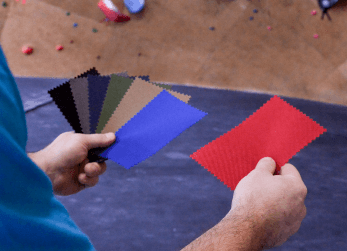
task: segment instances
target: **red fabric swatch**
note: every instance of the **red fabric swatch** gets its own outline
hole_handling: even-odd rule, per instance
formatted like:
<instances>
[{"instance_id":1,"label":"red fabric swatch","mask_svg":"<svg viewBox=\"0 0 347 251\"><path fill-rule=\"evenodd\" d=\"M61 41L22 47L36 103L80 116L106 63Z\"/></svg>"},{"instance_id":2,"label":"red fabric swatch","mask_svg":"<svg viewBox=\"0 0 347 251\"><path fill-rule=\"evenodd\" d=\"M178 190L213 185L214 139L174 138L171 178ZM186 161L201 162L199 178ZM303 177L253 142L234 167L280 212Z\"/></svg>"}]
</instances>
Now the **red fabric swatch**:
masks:
<instances>
[{"instance_id":1,"label":"red fabric swatch","mask_svg":"<svg viewBox=\"0 0 347 251\"><path fill-rule=\"evenodd\" d=\"M233 191L241 179L246 176L253 170L260 159L264 157L272 157L277 163L276 172L278 173L281 167L285 164L298 152L327 130L310 118L277 96L274 96L258 110L238 126L198 150L190 156L219 179Z\"/></svg>"}]
</instances>

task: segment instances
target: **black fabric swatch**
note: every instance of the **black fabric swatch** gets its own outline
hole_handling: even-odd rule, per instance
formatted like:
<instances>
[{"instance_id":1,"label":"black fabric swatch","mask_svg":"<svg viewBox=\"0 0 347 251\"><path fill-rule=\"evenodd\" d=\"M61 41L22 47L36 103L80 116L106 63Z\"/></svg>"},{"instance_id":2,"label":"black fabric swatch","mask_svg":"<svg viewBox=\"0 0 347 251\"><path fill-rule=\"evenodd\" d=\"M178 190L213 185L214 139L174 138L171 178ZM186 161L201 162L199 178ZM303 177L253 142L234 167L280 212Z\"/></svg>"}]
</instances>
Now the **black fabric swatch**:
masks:
<instances>
[{"instance_id":1,"label":"black fabric swatch","mask_svg":"<svg viewBox=\"0 0 347 251\"><path fill-rule=\"evenodd\" d=\"M76 133L82 133L82 129L80 123L76 107L73 98L72 92L70 87L69 82L66 82L55 88L53 89L48 91L48 92L54 101L73 129Z\"/></svg>"}]
</instances>

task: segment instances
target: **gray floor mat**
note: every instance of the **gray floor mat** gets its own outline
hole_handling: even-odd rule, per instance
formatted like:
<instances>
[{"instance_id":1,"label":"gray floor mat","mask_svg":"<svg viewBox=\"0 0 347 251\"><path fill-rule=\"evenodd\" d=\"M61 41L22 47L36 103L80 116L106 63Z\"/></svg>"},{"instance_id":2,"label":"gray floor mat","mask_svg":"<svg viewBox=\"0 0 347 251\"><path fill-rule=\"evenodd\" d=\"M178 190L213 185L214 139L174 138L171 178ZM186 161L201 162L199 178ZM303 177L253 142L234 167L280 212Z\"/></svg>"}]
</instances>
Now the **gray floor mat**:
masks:
<instances>
[{"instance_id":1,"label":"gray floor mat","mask_svg":"<svg viewBox=\"0 0 347 251\"><path fill-rule=\"evenodd\" d=\"M184 132L152 157L129 170L127 170L111 161L107 161L108 167L106 174L100 177L99 184L95 187L67 197L57 197L65 206L76 223L90 238L97 250L105 251L112 250L132 251L141 250L179 250L219 222L230 209L233 192L207 171L188 157L191 153L238 125L271 97L271 95L207 89L194 87L173 86L173 90L192 95L190 105L209 113L201 121ZM299 171L308 189L308 194L306 200L307 214L298 233L289 239L283 246L273 249L283 251L296 250L347 250L347 153L347 107L289 98L282 98L327 128L328 132L306 147L290 161ZM59 134L72 129L53 102L27 113L28 140L27 151L36 151L44 147L56 138ZM22 97L25 109L49 101L47 91L67 80L50 79L16 78Z\"/></svg>"}]
</instances>

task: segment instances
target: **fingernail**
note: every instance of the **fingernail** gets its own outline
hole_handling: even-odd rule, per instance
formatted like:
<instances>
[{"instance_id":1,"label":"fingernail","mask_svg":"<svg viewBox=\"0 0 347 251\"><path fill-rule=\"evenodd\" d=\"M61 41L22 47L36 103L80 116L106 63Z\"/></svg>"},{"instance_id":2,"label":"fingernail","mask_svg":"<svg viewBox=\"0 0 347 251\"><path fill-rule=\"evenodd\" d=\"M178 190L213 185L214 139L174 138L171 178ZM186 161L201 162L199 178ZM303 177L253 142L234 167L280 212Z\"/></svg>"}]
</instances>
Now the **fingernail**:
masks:
<instances>
[{"instance_id":1,"label":"fingernail","mask_svg":"<svg viewBox=\"0 0 347 251\"><path fill-rule=\"evenodd\" d=\"M274 159L270 157L264 157L263 160L270 161L274 163L275 163Z\"/></svg>"},{"instance_id":2,"label":"fingernail","mask_svg":"<svg viewBox=\"0 0 347 251\"><path fill-rule=\"evenodd\" d=\"M115 137L115 134L111 132L112 133L107 133L106 136L110 141L112 138L112 141Z\"/></svg>"}]
</instances>

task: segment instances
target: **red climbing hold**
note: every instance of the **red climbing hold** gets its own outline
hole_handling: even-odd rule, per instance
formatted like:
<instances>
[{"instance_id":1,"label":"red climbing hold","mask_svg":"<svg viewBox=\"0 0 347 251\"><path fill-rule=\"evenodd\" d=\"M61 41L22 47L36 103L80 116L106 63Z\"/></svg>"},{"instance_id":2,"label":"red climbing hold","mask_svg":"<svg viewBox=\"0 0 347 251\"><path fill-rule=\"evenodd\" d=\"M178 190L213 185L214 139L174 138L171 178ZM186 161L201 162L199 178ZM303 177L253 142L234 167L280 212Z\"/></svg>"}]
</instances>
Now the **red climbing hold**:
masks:
<instances>
[{"instance_id":1,"label":"red climbing hold","mask_svg":"<svg viewBox=\"0 0 347 251\"><path fill-rule=\"evenodd\" d=\"M100 22L102 22L106 20L107 19L108 21L121 22L125 22L130 20L130 17L126 15L121 13L111 0L100 0L98 4L98 6L105 15L107 17Z\"/></svg>"},{"instance_id":2,"label":"red climbing hold","mask_svg":"<svg viewBox=\"0 0 347 251\"><path fill-rule=\"evenodd\" d=\"M318 38L320 36L318 34L314 34L314 38Z\"/></svg>"},{"instance_id":3,"label":"red climbing hold","mask_svg":"<svg viewBox=\"0 0 347 251\"><path fill-rule=\"evenodd\" d=\"M56 48L56 50L60 51L63 50L63 46L61 45L57 45Z\"/></svg>"},{"instance_id":4,"label":"red climbing hold","mask_svg":"<svg viewBox=\"0 0 347 251\"><path fill-rule=\"evenodd\" d=\"M24 46L22 48L22 52L25 54L29 55L33 53L33 48L32 47Z\"/></svg>"},{"instance_id":5,"label":"red climbing hold","mask_svg":"<svg viewBox=\"0 0 347 251\"><path fill-rule=\"evenodd\" d=\"M115 20L113 21L116 22L125 22L130 20L131 18L128 16L124 14L119 14Z\"/></svg>"},{"instance_id":6,"label":"red climbing hold","mask_svg":"<svg viewBox=\"0 0 347 251\"><path fill-rule=\"evenodd\" d=\"M311 15L316 15L317 13L316 9L315 11L314 9L311 13Z\"/></svg>"}]
</instances>

